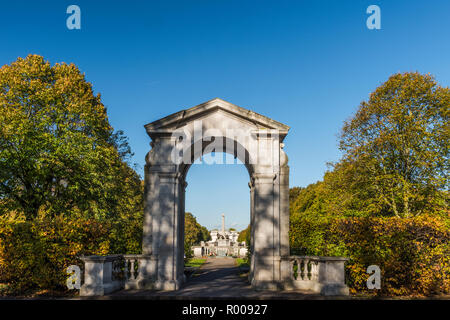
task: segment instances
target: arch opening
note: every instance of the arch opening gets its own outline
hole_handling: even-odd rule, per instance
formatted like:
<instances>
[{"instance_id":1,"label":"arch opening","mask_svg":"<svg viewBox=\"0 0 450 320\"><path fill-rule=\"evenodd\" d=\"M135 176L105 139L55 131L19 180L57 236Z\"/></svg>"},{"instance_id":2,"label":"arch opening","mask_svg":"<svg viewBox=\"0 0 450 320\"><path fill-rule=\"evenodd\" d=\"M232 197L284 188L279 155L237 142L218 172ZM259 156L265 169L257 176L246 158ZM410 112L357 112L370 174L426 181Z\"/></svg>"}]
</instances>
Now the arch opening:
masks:
<instances>
[{"instance_id":1,"label":"arch opening","mask_svg":"<svg viewBox=\"0 0 450 320\"><path fill-rule=\"evenodd\" d=\"M248 186L248 172L243 163L239 159L235 159L227 153L217 152L215 157L228 157L227 164L209 163L199 162L200 158L190 166L185 178L187 186L185 193L185 214L191 213L200 225L208 229L208 234L198 233L195 228L185 228L185 254L196 258L203 257L228 256L246 258L250 243L245 243L244 239L238 239L241 231L246 230L250 224L251 214L251 196ZM192 217L185 216L185 223L193 223ZM195 244L191 243L195 238L199 239ZM202 155L207 157L211 153ZM235 160L232 165L231 160Z\"/></svg>"},{"instance_id":2,"label":"arch opening","mask_svg":"<svg viewBox=\"0 0 450 320\"><path fill-rule=\"evenodd\" d=\"M239 160L246 168L249 175L250 180L254 171L254 167L252 164L252 156L248 150L240 143L235 139L222 136L217 137L212 137L211 141L205 141L204 139L198 140L193 143L187 148L182 150L182 161L179 168L180 175L185 179L190 168L197 160L202 159L203 156L215 153L215 154L222 153L228 154ZM226 164L228 163L219 162L213 163L207 162L207 164ZM214 161L218 158L214 157Z\"/></svg>"}]
</instances>

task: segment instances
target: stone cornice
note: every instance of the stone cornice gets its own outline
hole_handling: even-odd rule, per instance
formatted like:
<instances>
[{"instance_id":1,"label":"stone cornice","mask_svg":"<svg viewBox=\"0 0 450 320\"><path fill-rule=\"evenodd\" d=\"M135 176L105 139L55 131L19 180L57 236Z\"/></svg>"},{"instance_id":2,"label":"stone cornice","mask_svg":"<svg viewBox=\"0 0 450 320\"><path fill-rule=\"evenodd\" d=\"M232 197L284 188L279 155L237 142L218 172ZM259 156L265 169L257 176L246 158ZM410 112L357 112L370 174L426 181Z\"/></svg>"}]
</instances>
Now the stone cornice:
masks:
<instances>
[{"instance_id":1,"label":"stone cornice","mask_svg":"<svg viewBox=\"0 0 450 320\"><path fill-rule=\"evenodd\" d=\"M218 98L216 98L188 109L177 112L163 118L150 123L144 126L150 137L157 135L168 135L181 124L179 123L189 122L190 119L194 119L206 113L215 111L219 109L244 119L254 124L264 132L267 129L276 131L280 136L284 137L288 132L290 128L286 125L267 117L247 109L238 106Z\"/></svg>"}]
</instances>

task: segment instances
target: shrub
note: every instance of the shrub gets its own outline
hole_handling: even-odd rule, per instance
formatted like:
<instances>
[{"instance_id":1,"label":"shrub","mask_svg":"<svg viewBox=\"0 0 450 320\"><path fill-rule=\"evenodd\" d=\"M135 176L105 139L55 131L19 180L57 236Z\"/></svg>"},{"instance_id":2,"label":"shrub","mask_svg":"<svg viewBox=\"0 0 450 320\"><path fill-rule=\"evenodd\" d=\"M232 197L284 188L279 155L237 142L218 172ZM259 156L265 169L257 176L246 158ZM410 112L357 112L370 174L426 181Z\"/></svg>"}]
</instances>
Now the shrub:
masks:
<instances>
[{"instance_id":1,"label":"shrub","mask_svg":"<svg viewBox=\"0 0 450 320\"><path fill-rule=\"evenodd\" d=\"M52 219L47 218L33 221L0 220L0 282L6 283L16 292L21 293L35 289L58 290L65 289L66 276L65 271L70 264L83 265L78 257L84 255L104 255L110 253L110 225L106 222L101 222L95 219L56 217Z\"/></svg>"},{"instance_id":2,"label":"shrub","mask_svg":"<svg viewBox=\"0 0 450 320\"><path fill-rule=\"evenodd\" d=\"M381 270L381 290L375 292L382 295L427 295L443 293L448 294L450 290L450 233L447 221L441 218L429 216L425 216L410 218L380 217L334 218L316 218L305 215L295 215L291 221L290 238L292 253L312 255L347 256L351 260L346 264L347 283L352 293L368 292L366 282L369 276L366 272L368 266L374 264L379 266Z\"/></svg>"}]
</instances>

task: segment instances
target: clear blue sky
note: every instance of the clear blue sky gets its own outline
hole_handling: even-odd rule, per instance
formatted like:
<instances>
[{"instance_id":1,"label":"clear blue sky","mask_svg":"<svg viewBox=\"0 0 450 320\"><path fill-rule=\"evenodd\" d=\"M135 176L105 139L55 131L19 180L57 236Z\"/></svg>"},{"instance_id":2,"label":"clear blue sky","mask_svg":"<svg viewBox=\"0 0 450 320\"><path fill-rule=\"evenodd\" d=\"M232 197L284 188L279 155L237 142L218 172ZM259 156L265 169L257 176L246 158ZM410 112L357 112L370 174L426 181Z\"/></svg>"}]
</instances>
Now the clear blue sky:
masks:
<instances>
[{"instance_id":1,"label":"clear blue sky","mask_svg":"<svg viewBox=\"0 0 450 320\"><path fill-rule=\"evenodd\" d=\"M392 73L410 71L434 74L442 85L448 86L450 82L450 0L414 1L401 0L378 1L255 1L243 0L129 1L0 1L0 65L7 64L30 53L40 54L52 63L60 62L75 63L86 75L108 108L109 119L114 128L124 130L129 139L142 175L144 158L150 147L143 125L184 108L192 107L216 96L289 125L291 130L286 140L286 150L290 160L292 186L305 186L322 178L327 162L339 159L336 136L344 120L350 117L362 100ZM206 166L191 167L188 177L186 208L199 218L200 222L210 228L219 226L221 212L226 214L228 227L244 228L249 222L248 176L243 166L222 165ZM81 7L81 30L67 30L66 25L66 9L71 3ZM371 3L381 7L381 30L367 30L366 25L366 9Z\"/></svg>"}]
</instances>

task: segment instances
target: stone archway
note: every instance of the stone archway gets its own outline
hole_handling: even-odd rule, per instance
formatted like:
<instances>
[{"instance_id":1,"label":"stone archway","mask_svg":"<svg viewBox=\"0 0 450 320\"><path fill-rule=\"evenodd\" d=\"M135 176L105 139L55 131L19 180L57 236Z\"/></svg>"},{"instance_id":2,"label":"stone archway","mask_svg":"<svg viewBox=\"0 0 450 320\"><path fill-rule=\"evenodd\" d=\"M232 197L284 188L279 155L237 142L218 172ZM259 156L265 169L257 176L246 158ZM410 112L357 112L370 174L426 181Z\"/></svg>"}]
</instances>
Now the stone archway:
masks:
<instances>
[{"instance_id":1,"label":"stone archway","mask_svg":"<svg viewBox=\"0 0 450 320\"><path fill-rule=\"evenodd\" d=\"M178 290L185 280L184 273L184 214L186 175L192 163L202 155L207 153L224 152L232 154L245 164L249 175L252 258L249 279L253 288L261 289L305 290L326 295L348 295L349 291L345 283L344 263L349 259L343 257L289 256L289 174L288 159L283 149L283 141L290 127L266 117L219 99L214 99L192 108L175 113L145 126L151 141L152 148L146 157L144 195L145 199L142 254L79 257L84 261L84 282L80 291L81 296L103 295L122 289L151 289Z\"/></svg>"},{"instance_id":2,"label":"stone archway","mask_svg":"<svg viewBox=\"0 0 450 320\"><path fill-rule=\"evenodd\" d=\"M184 282L184 214L186 175L192 163L204 154L214 152L224 152L232 154L245 164L249 174L250 202L252 263L250 273L250 281L254 288L278 289L290 276L289 243L289 174L288 159L283 150L283 141L290 127L266 117L216 98L192 108L178 112L146 125L146 130L151 139L152 150L147 154L145 170L145 200L143 238L143 255L140 259L143 283L139 286L167 290L178 290Z\"/></svg>"}]
</instances>

